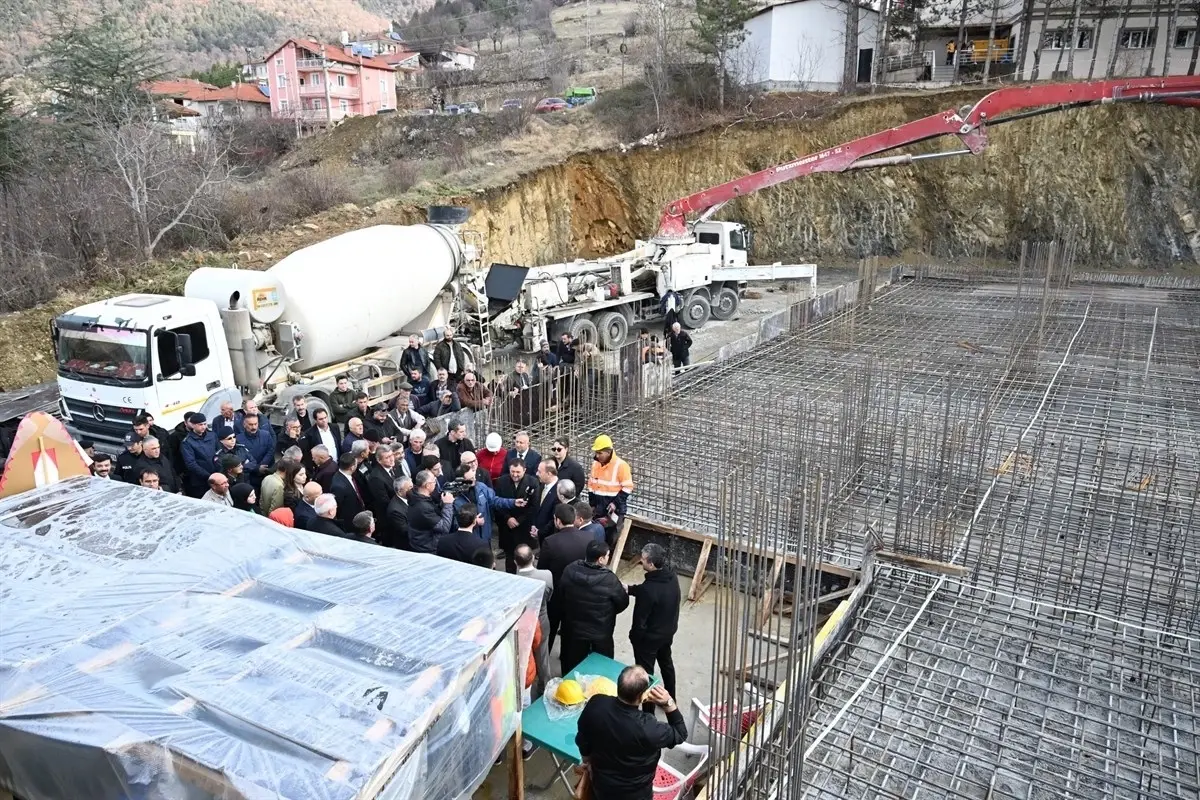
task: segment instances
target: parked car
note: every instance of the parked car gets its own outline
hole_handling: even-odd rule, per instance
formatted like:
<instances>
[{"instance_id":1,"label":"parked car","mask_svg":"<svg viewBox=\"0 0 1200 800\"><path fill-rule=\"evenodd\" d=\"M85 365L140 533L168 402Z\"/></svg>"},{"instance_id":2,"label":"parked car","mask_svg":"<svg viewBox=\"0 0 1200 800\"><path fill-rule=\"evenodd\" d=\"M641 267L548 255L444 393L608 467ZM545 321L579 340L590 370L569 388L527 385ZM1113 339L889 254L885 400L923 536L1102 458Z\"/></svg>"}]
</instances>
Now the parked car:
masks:
<instances>
[{"instance_id":1,"label":"parked car","mask_svg":"<svg viewBox=\"0 0 1200 800\"><path fill-rule=\"evenodd\" d=\"M522 104L520 100L516 99L507 99L503 101L501 108L503 110L518 110L522 108Z\"/></svg>"},{"instance_id":2,"label":"parked car","mask_svg":"<svg viewBox=\"0 0 1200 800\"><path fill-rule=\"evenodd\" d=\"M597 90L593 87L572 87L567 90L565 97L567 104L571 107L578 107L595 101L597 94Z\"/></svg>"},{"instance_id":3,"label":"parked car","mask_svg":"<svg viewBox=\"0 0 1200 800\"><path fill-rule=\"evenodd\" d=\"M567 102L561 98L545 98L537 103L534 109L534 113L545 113L564 110L568 108Z\"/></svg>"},{"instance_id":4,"label":"parked car","mask_svg":"<svg viewBox=\"0 0 1200 800\"><path fill-rule=\"evenodd\" d=\"M411 111L411 114L415 116L430 116L435 114L434 108L422 108Z\"/></svg>"},{"instance_id":5,"label":"parked car","mask_svg":"<svg viewBox=\"0 0 1200 800\"><path fill-rule=\"evenodd\" d=\"M459 104L459 113L464 113L479 114L481 111L479 104L473 101L468 101Z\"/></svg>"},{"instance_id":6,"label":"parked car","mask_svg":"<svg viewBox=\"0 0 1200 800\"><path fill-rule=\"evenodd\" d=\"M463 113L458 105L446 105L444 108L444 113L448 115L458 115Z\"/></svg>"}]
</instances>

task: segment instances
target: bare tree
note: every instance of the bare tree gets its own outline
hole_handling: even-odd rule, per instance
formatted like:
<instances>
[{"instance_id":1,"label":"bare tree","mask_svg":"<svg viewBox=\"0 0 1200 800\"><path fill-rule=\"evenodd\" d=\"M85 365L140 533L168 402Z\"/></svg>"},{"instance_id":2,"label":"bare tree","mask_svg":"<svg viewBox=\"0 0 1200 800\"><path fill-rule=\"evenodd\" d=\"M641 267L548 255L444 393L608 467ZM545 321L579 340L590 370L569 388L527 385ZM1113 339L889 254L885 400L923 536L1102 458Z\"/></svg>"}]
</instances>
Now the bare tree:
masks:
<instances>
[{"instance_id":1,"label":"bare tree","mask_svg":"<svg viewBox=\"0 0 1200 800\"><path fill-rule=\"evenodd\" d=\"M680 54L686 47L680 26L675 23L681 12L676 0L644 0L638 10L638 28L645 32L646 43L642 55L642 62L644 79L655 107L655 128L660 131L664 124L664 106L669 93L669 77L667 65L678 59Z\"/></svg>"},{"instance_id":2,"label":"bare tree","mask_svg":"<svg viewBox=\"0 0 1200 800\"><path fill-rule=\"evenodd\" d=\"M1190 55L1189 66L1186 74L1193 77L1196 73L1197 67L1200 60L1200 25L1192 33L1192 43ZM1189 4L1192 14L1196 17L1196 21L1200 23L1200 2L1192 2Z\"/></svg>"},{"instance_id":3,"label":"bare tree","mask_svg":"<svg viewBox=\"0 0 1200 800\"><path fill-rule=\"evenodd\" d=\"M1162 6L1161 0L1155 0L1154 5L1154 14L1151 38L1149 42L1149 53L1147 54L1144 72L1144 76L1148 77L1153 75L1154 67L1154 50L1156 46L1158 33L1161 29L1160 24L1161 20ZM1172 42L1168 41L1163 44L1168 50Z\"/></svg>"},{"instance_id":4,"label":"bare tree","mask_svg":"<svg viewBox=\"0 0 1200 800\"><path fill-rule=\"evenodd\" d=\"M119 95L115 97L98 98L90 106L93 123L91 129L98 166L113 176L114 197L128 210L142 255L149 261L165 237L180 228L204 228L212 223L213 216L211 202L231 175L226 149L212 137L199 137L195 148L185 148L176 143L157 108L143 96Z\"/></svg>"},{"instance_id":5,"label":"bare tree","mask_svg":"<svg viewBox=\"0 0 1200 800\"><path fill-rule=\"evenodd\" d=\"M1122 32L1128 24L1129 17L1131 12L1132 0L1125 0L1119 21L1117 26L1113 33L1113 40L1106 72L1106 77L1113 77L1115 73L1118 56L1121 51L1121 40Z\"/></svg>"},{"instance_id":6,"label":"bare tree","mask_svg":"<svg viewBox=\"0 0 1200 800\"><path fill-rule=\"evenodd\" d=\"M1172 52L1174 48L1174 42L1178 28L1178 22L1181 3L1180 0L1174 0L1168 22L1167 35L1164 45L1163 65L1161 75L1166 76L1170 74L1172 56Z\"/></svg>"},{"instance_id":7,"label":"bare tree","mask_svg":"<svg viewBox=\"0 0 1200 800\"><path fill-rule=\"evenodd\" d=\"M857 85L858 59L858 41L860 22L860 10L856 0L849 0L842 3L845 11L842 87L842 91L848 93L853 92Z\"/></svg>"}]
</instances>

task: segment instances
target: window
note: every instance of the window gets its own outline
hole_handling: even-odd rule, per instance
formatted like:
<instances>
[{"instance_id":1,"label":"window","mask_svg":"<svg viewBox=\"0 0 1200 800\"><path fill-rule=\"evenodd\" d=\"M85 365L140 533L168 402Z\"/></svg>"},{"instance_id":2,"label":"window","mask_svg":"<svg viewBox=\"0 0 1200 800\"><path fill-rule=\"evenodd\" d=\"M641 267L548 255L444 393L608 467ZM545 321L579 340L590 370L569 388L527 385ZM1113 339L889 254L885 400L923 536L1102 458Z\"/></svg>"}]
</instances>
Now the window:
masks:
<instances>
[{"instance_id":1,"label":"window","mask_svg":"<svg viewBox=\"0 0 1200 800\"><path fill-rule=\"evenodd\" d=\"M276 66L280 66L280 67L284 66L284 58L282 57L276 57L275 62Z\"/></svg>"},{"instance_id":2,"label":"window","mask_svg":"<svg viewBox=\"0 0 1200 800\"><path fill-rule=\"evenodd\" d=\"M309 76L312 85L316 86L321 84L321 73L313 73Z\"/></svg>"},{"instance_id":3,"label":"window","mask_svg":"<svg viewBox=\"0 0 1200 800\"><path fill-rule=\"evenodd\" d=\"M207 341L205 326L201 321L176 328L170 329L173 333L190 337L191 363L200 363L209 356L209 347ZM172 355L168 353L164 354L164 346L169 340L163 337L156 337L159 361L160 365Z\"/></svg>"},{"instance_id":4,"label":"window","mask_svg":"<svg viewBox=\"0 0 1200 800\"><path fill-rule=\"evenodd\" d=\"M340 109L343 114L347 113L349 109L348 100L342 99L339 103Z\"/></svg>"},{"instance_id":5,"label":"window","mask_svg":"<svg viewBox=\"0 0 1200 800\"><path fill-rule=\"evenodd\" d=\"M714 232L699 232L697 238L699 243L703 244L716 245L720 245L720 238L718 233Z\"/></svg>"},{"instance_id":6,"label":"window","mask_svg":"<svg viewBox=\"0 0 1200 800\"><path fill-rule=\"evenodd\" d=\"M323 110L323 104L322 100L318 99L314 99L312 102L312 108L315 110Z\"/></svg>"},{"instance_id":7,"label":"window","mask_svg":"<svg viewBox=\"0 0 1200 800\"><path fill-rule=\"evenodd\" d=\"M288 100L285 98L281 98L279 103L279 107L281 112L286 112L288 109Z\"/></svg>"},{"instance_id":8,"label":"window","mask_svg":"<svg viewBox=\"0 0 1200 800\"><path fill-rule=\"evenodd\" d=\"M1156 43L1156 29L1121 29L1119 46L1124 49L1153 49Z\"/></svg>"},{"instance_id":9,"label":"window","mask_svg":"<svg viewBox=\"0 0 1200 800\"><path fill-rule=\"evenodd\" d=\"M742 229L735 229L730 232L730 245L731 249L740 250L749 250L748 241Z\"/></svg>"},{"instance_id":10,"label":"window","mask_svg":"<svg viewBox=\"0 0 1200 800\"><path fill-rule=\"evenodd\" d=\"M1069 49L1068 44L1071 40L1071 31L1069 27L1046 31L1043 35L1042 49ZM1092 45L1092 28L1077 28L1074 49L1090 49Z\"/></svg>"},{"instance_id":11,"label":"window","mask_svg":"<svg viewBox=\"0 0 1200 800\"><path fill-rule=\"evenodd\" d=\"M277 88L281 89L286 88L287 78L285 74L279 73L277 76Z\"/></svg>"},{"instance_id":12,"label":"window","mask_svg":"<svg viewBox=\"0 0 1200 800\"><path fill-rule=\"evenodd\" d=\"M337 74L337 85L340 87L346 87L346 76L342 74Z\"/></svg>"},{"instance_id":13,"label":"window","mask_svg":"<svg viewBox=\"0 0 1200 800\"><path fill-rule=\"evenodd\" d=\"M1181 28L1176 30L1174 42L1174 47L1179 48L1190 48L1194 45L1197 35L1197 29L1193 28Z\"/></svg>"}]
</instances>

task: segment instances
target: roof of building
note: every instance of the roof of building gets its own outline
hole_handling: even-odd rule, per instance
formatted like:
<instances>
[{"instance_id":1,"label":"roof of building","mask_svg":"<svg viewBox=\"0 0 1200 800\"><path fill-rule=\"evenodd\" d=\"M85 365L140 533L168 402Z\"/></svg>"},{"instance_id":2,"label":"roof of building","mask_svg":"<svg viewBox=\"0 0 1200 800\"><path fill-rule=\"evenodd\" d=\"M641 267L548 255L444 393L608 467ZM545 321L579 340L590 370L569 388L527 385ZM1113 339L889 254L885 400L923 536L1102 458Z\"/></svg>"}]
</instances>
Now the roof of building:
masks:
<instances>
[{"instance_id":1,"label":"roof of building","mask_svg":"<svg viewBox=\"0 0 1200 800\"><path fill-rule=\"evenodd\" d=\"M393 66L379 57L351 56L343 50L341 45L329 44L323 44L314 40L293 38L287 40L267 56L268 59L291 43L317 54L321 53L324 48L324 57L331 61L353 65L360 65L372 68L392 71Z\"/></svg>"},{"instance_id":2,"label":"roof of building","mask_svg":"<svg viewBox=\"0 0 1200 800\"><path fill-rule=\"evenodd\" d=\"M145 90L154 96L167 97L197 101L202 101L206 99L209 92L217 90L217 87L194 79L186 78L163 80L150 82L145 85Z\"/></svg>"},{"instance_id":3,"label":"roof of building","mask_svg":"<svg viewBox=\"0 0 1200 800\"><path fill-rule=\"evenodd\" d=\"M477 53L469 48L461 45L455 45L448 49L452 52L456 52L461 54L473 56L477 56Z\"/></svg>"},{"instance_id":4,"label":"roof of building","mask_svg":"<svg viewBox=\"0 0 1200 800\"><path fill-rule=\"evenodd\" d=\"M413 51L402 50L397 52L385 54L377 57L393 66L394 66L411 59L419 57L419 52Z\"/></svg>"},{"instance_id":5,"label":"roof of building","mask_svg":"<svg viewBox=\"0 0 1200 800\"><path fill-rule=\"evenodd\" d=\"M219 101L260 103L269 104L270 100L260 84L237 83L230 86L216 89L209 93L206 99Z\"/></svg>"},{"instance_id":6,"label":"roof of building","mask_svg":"<svg viewBox=\"0 0 1200 800\"><path fill-rule=\"evenodd\" d=\"M794 5L807 2L824 2L824 0L784 0L786 1L771 4L759 10L749 18L751 19L772 11L777 8ZM878 14L878 10L862 0L858 0L857 4L861 10ZM849 0L836 0L837 4L849 2Z\"/></svg>"}]
</instances>

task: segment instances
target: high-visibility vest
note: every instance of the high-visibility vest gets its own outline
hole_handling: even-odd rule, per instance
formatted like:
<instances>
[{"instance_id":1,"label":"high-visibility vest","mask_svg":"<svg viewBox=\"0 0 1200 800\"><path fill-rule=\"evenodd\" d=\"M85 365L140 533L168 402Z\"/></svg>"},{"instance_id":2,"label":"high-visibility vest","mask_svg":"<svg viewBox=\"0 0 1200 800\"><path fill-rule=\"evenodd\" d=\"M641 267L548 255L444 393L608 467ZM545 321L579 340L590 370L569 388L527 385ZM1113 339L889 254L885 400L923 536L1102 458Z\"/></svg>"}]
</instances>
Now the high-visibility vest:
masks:
<instances>
[{"instance_id":1,"label":"high-visibility vest","mask_svg":"<svg viewBox=\"0 0 1200 800\"><path fill-rule=\"evenodd\" d=\"M623 460L614 455L606 466L597 461L592 461L591 472L588 482L589 493L596 495L615 497L621 491L632 494L634 487L630 466Z\"/></svg>"}]
</instances>

